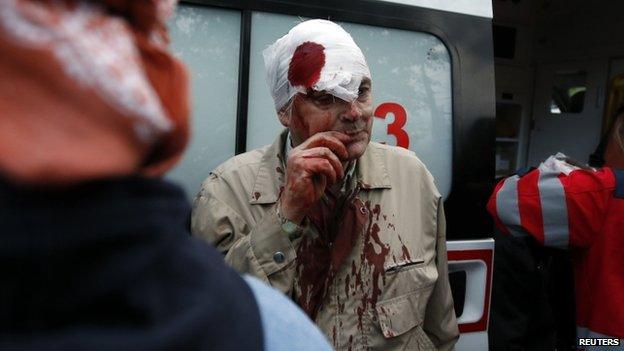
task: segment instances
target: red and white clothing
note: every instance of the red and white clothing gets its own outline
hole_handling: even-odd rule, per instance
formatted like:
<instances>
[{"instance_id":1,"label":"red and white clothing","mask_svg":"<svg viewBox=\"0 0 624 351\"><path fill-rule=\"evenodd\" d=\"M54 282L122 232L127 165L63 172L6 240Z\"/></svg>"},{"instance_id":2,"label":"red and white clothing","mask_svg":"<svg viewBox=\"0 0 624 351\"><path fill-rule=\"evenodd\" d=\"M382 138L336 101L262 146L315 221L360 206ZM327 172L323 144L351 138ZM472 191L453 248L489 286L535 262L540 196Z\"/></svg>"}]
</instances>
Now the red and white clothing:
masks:
<instances>
[{"instance_id":1,"label":"red and white clothing","mask_svg":"<svg viewBox=\"0 0 624 351\"><path fill-rule=\"evenodd\" d=\"M624 171L607 168L587 170L571 166L557 158L552 157L538 168L524 174L508 177L497 185L488 203L488 209L499 229L505 233L517 236L530 235L543 245L558 248L570 248L573 260L577 314L578 337L612 337L624 339Z\"/></svg>"}]
</instances>

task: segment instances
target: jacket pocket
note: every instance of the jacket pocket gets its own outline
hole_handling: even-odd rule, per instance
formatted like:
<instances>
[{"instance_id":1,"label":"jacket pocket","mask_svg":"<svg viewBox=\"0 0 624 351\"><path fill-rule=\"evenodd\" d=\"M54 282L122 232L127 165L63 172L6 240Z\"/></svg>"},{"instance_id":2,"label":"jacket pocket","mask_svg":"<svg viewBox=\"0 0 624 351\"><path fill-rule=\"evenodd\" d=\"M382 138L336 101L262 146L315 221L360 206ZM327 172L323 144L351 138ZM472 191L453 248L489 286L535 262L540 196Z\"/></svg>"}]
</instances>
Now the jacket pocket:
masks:
<instances>
[{"instance_id":1,"label":"jacket pocket","mask_svg":"<svg viewBox=\"0 0 624 351\"><path fill-rule=\"evenodd\" d=\"M407 270L416 268L420 267L424 265L424 259L414 259L416 260L411 260L406 262L398 263L400 264L395 264L388 266L385 270L386 275L388 275L400 272Z\"/></svg>"},{"instance_id":2,"label":"jacket pocket","mask_svg":"<svg viewBox=\"0 0 624 351\"><path fill-rule=\"evenodd\" d=\"M403 334L411 330L416 327L421 328L423 321L426 304L433 288L434 284L430 284L405 295L377 302L376 309L379 323L382 333L385 338L392 338ZM422 330L420 330L420 336L424 336L430 342Z\"/></svg>"},{"instance_id":3,"label":"jacket pocket","mask_svg":"<svg viewBox=\"0 0 624 351\"><path fill-rule=\"evenodd\" d=\"M414 293L418 291L422 291L436 282L438 275L436 265L432 262L426 263L424 259L412 259L412 260L396 263L386 266L384 274L384 282L382 294L379 300L394 300Z\"/></svg>"}]
</instances>

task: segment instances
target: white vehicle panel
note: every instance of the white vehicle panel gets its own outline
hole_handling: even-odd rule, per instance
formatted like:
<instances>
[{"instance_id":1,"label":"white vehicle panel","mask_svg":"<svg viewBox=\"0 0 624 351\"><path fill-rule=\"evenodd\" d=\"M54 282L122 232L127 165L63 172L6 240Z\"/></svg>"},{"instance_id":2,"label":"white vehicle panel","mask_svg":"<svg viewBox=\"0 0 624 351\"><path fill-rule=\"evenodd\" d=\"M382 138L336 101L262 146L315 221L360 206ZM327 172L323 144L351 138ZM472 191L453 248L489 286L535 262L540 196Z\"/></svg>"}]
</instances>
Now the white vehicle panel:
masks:
<instances>
[{"instance_id":1,"label":"white vehicle panel","mask_svg":"<svg viewBox=\"0 0 624 351\"><path fill-rule=\"evenodd\" d=\"M488 351L488 338L487 331L481 331L483 332L461 333L460 337L455 346L456 351Z\"/></svg>"},{"instance_id":2,"label":"white vehicle panel","mask_svg":"<svg viewBox=\"0 0 624 351\"><path fill-rule=\"evenodd\" d=\"M464 271L466 275L466 280L463 310L461 315L457 318L461 336L455 348L459 351L475 351L488 349L488 342L487 333L489 317L491 293L491 284L493 268L494 239L483 239L481 240L448 241L447 246L449 273Z\"/></svg>"}]
</instances>

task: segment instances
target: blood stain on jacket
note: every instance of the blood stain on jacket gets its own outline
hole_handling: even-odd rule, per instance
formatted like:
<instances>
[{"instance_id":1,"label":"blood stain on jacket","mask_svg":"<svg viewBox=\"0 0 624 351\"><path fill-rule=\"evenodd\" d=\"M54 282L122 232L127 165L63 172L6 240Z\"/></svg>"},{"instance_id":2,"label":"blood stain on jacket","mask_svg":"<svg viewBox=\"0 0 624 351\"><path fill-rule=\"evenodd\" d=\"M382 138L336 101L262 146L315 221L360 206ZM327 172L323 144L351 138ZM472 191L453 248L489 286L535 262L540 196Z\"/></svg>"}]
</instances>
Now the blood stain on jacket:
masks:
<instances>
[{"instance_id":1,"label":"blood stain on jacket","mask_svg":"<svg viewBox=\"0 0 624 351\"><path fill-rule=\"evenodd\" d=\"M407 261L407 262L411 261L411 256L400 235L398 235L399 241L401 242L402 246L402 251L403 257L402 255L403 260Z\"/></svg>"}]
</instances>

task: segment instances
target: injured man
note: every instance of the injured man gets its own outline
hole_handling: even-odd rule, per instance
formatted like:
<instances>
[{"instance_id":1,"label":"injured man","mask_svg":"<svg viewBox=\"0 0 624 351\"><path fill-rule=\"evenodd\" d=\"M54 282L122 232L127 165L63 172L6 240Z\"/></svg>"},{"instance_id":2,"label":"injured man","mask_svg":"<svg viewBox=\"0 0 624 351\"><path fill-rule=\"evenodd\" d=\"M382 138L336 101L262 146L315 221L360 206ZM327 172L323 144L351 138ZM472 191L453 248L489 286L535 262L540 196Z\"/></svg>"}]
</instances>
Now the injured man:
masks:
<instances>
[{"instance_id":1,"label":"injured man","mask_svg":"<svg viewBox=\"0 0 624 351\"><path fill-rule=\"evenodd\" d=\"M370 141L373 120L372 77L363 54L350 35L340 25L324 20L309 20L299 24L263 51L268 85L274 101L277 118L285 128L272 144L231 158L209 174L194 202L192 218L192 232L216 246L225 256L226 262L240 272L256 276L288 295L315 321L337 350L451 350L459 335L448 278L445 236L445 220L441 196L424 164L411 151Z\"/></svg>"}]
</instances>

